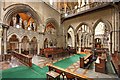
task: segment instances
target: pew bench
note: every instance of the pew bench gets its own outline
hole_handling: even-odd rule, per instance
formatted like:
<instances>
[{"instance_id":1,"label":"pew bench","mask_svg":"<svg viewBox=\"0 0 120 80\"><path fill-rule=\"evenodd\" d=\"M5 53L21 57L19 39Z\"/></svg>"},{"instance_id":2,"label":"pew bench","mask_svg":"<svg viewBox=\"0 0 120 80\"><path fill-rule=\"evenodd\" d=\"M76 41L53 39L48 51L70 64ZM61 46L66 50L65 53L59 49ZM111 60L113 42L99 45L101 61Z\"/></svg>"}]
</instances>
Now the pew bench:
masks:
<instances>
[{"instance_id":1,"label":"pew bench","mask_svg":"<svg viewBox=\"0 0 120 80\"><path fill-rule=\"evenodd\" d=\"M49 71L54 71L60 74L60 75L64 74L66 76L67 80L70 79L83 80L93 80L91 77L91 79L84 75L71 72L71 71L63 69L59 67L55 66L51 64L46 65L49 67ZM64 80L64 76L63 79Z\"/></svg>"},{"instance_id":2,"label":"pew bench","mask_svg":"<svg viewBox=\"0 0 120 80\"><path fill-rule=\"evenodd\" d=\"M119 53L114 53L116 54L112 54L112 60L111 60L116 73L117 73L120 78L120 55L117 54Z\"/></svg>"},{"instance_id":3,"label":"pew bench","mask_svg":"<svg viewBox=\"0 0 120 80\"><path fill-rule=\"evenodd\" d=\"M88 63L89 65L92 59L92 54L91 53L87 53L87 55L83 57L80 57L80 68L86 68L84 67L88 66Z\"/></svg>"},{"instance_id":4,"label":"pew bench","mask_svg":"<svg viewBox=\"0 0 120 80\"><path fill-rule=\"evenodd\" d=\"M102 58L97 58L95 65L95 72L106 73L106 59Z\"/></svg>"},{"instance_id":5,"label":"pew bench","mask_svg":"<svg viewBox=\"0 0 120 80\"><path fill-rule=\"evenodd\" d=\"M53 57L53 58L57 56L57 57L64 56L69 54L69 55L73 53L76 53L76 50L75 49L71 49L70 47L70 49L56 48L44 48L46 49L41 49L40 51L40 55L43 55L48 58L49 57Z\"/></svg>"}]
</instances>

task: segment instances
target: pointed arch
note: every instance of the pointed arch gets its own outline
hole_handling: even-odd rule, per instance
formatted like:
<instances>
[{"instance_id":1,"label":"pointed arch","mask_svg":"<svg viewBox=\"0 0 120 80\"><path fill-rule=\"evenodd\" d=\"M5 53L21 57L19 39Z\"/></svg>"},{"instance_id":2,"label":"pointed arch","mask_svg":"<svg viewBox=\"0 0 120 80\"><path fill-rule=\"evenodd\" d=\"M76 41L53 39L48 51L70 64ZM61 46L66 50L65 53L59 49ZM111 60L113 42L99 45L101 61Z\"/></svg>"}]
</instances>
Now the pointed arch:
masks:
<instances>
[{"instance_id":1,"label":"pointed arch","mask_svg":"<svg viewBox=\"0 0 120 80\"><path fill-rule=\"evenodd\" d=\"M30 42L30 46L29 44L30 48L30 53L33 54L37 54L37 47L38 49L37 38L35 37L33 37Z\"/></svg>"},{"instance_id":2,"label":"pointed arch","mask_svg":"<svg viewBox=\"0 0 120 80\"><path fill-rule=\"evenodd\" d=\"M92 31L91 26L90 28L89 25L85 22L81 22L76 28L75 31L77 35L78 28L79 29L82 25L86 25L88 27L89 27L90 30L91 31Z\"/></svg>"},{"instance_id":3,"label":"pointed arch","mask_svg":"<svg viewBox=\"0 0 120 80\"><path fill-rule=\"evenodd\" d=\"M108 21L103 19L99 19L95 21L93 25L93 31L92 31L94 34L96 26L101 22L103 22L107 28L108 28L109 32L113 30L112 27L111 23Z\"/></svg>"},{"instance_id":4,"label":"pointed arch","mask_svg":"<svg viewBox=\"0 0 120 80\"><path fill-rule=\"evenodd\" d=\"M30 41L30 37L26 36L23 36L21 40L22 41L25 37L29 40L27 41Z\"/></svg>"},{"instance_id":5,"label":"pointed arch","mask_svg":"<svg viewBox=\"0 0 120 80\"><path fill-rule=\"evenodd\" d=\"M4 14L3 22L7 24L11 24L10 23L11 20L10 20L13 16L14 15L21 12L30 13L30 16L34 19L37 26L40 26L40 24L42 21L40 17L34 9L30 6L26 4L18 3L20 4L13 4L9 6L4 9L6 12L5 16Z\"/></svg>"},{"instance_id":6,"label":"pointed arch","mask_svg":"<svg viewBox=\"0 0 120 80\"><path fill-rule=\"evenodd\" d=\"M67 40L67 42L69 38L70 39L68 35L69 34L71 38L71 47L75 47L75 33L74 28L70 25L69 25L66 32ZM68 44L67 43L67 45L68 45Z\"/></svg>"},{"instance_id":7,"label":"pointed arch","mask_svg":"<svg viewBox=\"0 0 120 80\"><path fill-rule=\"evenodd\" d=\"M19 42L21 38L19 37L20 36L15 33L10 34L7 38L7 40L8 42L10 38L14 35L16 35L16 36L19 40Z\"/></svg>"},{"instance_id":8,"label":"pointed arch","mask_svg":"<svg viewBox=\"0 0 120 80\"><path fill-rule=\"evenodd\" d=\"M17 36L13 34L9 39L9 42L7 44L7 50L9 51L14 50L18 50L19 44L19 40Z\"/></svg>"},{"instance_id":9,"label":"pointed arch","mask_svg":"<svg viewBox=\"0 0 120 80\"><path fill-rule=\"evenodd\" d=\"M59 31L59 25L57 21L58 20L56 20L53 18L48 18L47 20L46 18L45 25L44 32L45 34L45 30L48 24L50 23L54 26L58 33Z\"/></svg>"},{"instance_id":10,"label":"pointed arch","mask_svg":"<svg viewBox=\"0 0 120 80\"><path fill-rule=\"evenodd\" d=\"M69 25L67 29L67 32L71 27L72 29L75 34L75 31L72 25Z\"/></svg>"},{"instance_id":11,"label":"pointed arch","mask_svg":"<svg viewBox=\"0 0 120 80\"><path fill-rule=\"evenodd\" d=\"M34 40L38 41L36 37L32 37L31 41Z\"/></svg>"}]
</instances>

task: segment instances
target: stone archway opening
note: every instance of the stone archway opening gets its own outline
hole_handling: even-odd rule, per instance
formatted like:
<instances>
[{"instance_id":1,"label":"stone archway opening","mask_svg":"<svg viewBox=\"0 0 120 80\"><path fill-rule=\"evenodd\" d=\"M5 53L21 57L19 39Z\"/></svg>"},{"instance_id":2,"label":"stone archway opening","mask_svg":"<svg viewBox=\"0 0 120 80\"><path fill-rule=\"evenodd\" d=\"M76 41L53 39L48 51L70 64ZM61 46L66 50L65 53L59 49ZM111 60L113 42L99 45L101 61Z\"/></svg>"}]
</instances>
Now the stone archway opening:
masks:
<instances>
[{"instance_id":1,"label":"stone archway opening","mask_svg":"<svg viewBox=\"0 0 120 80\"><path fill-rule=\"evenodd\" d=\"M110 37L109 34L110 36L109 32L110 34L109 30L110 31L108 26L105 26L107 25L103 22L102 21L98 22L98 23L95 28L94 33L94 41L98 40L97 41L99 40L101 42L99 44L97 43L94 44L95 48L99 46L99 48L109 48Z\"/></svg>"},{"instance_id":2,"label":"stone archway opening","mask_svg":"<svg viewBox=\"0 0 120 80\"><path fill-rule=\"evenodd\" d=\"M52 23L47 23L46 27L44 33L45 31L45 37L47 38L45 43L44 44L44 48L49 47L49 48L52 47L50 48L55 47L57 47L57 31L55 25Z\"/></svg>"},{"instance_id":3,"label":"stone archway opening","mask_svg":"<svg viewBox=\"0 0 120 80\"><path fill-rule=\"evenodd\" d=\"M33 37L30 44L30 53L34 55L38 54L37 53L37 49L38 45L37 47L37 41L36 37Z\"/></svg>"},{"instance_id":4,"label":"stone archway opening","mask_svg":"<svg viewBox=\"0 0 120 80\"><path fill-rule=\"evenodd\" d=\"M22 51L21 53L28 55L29 53L30 46L29 43L30 40L29 39L27 36L24 36L22 39L21 43L22 45L22 49L21 47Z\"/></svg>"},{"instance_id":5,"label":"stone archway opening","mask_svg":"<svg viewBox=\"0 0 120 80\"><path fill-rule=\"evenodd\" d=\"M68 28L67 35L67 41L66 39L67 43L67 47L75 48L75 37L73 28L69 27L71 28Z\"/></svg>"},{"instance_id":6,"label":"stone archway opening","mask_svg":"<svg viewBox=\"0 0 120 80\"><path fill-rule=\"evenodd\" d=\"M95 41L95 47L97 48L101 48L101 39L100 38L96 38Z\"/></svg>"},{"instance_id":7,"label":"stone archway opening","mask_svg":"<svg viewBox=\"0 0 120 80\"><path fill-rule=\"evenodd\" d=\"M91 36L91 31L90 26L89 28L86 24L82 24L79 26L78 27L76 31L77 31L77 50L79 54L82 50L83 52L83 48L87 47L91 47L91 43L90 45L91 41L91 37L88 36Z\"/></svg>"},{"instance_id":8,"label":"stone archway opening","mask_svg":"<svg viewBox=\"0 0 120 80\"><path fill-rule=\"evenodd\" d=\"M40 26L41 20L39 16L33 8L26 4L14 4L9 6L6 8L7 13L6 11L6 13L3 20L4 22L5 23L9 25L10 26L17 27L15 28L20 28L28 30L37 31L38 27Z\"/></svg>"},{"instance_id":9,"label":"stone archway opening","mask_svg":"<svg viewBox=\"0 0 120 80\"><path fill-rule=\"evenodd\" d=\"M19 45L19 40L16 35L12 35L9 40L7 46L8 44L7 49L8 53L10 51L17 51L18 53Z\"/></svg>"}]
</instances>

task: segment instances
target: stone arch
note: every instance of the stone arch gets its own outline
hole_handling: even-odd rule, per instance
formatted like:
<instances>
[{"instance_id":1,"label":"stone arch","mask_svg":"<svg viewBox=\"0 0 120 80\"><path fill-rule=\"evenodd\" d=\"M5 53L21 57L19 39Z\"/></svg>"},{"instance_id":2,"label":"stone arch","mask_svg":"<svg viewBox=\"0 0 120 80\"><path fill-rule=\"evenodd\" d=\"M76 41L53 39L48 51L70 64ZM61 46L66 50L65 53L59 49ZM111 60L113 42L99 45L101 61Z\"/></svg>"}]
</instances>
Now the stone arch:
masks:
<instances>
[{"instance_id":1,"label":"stone arch","mask_svg":"<svg viewBox=\"0 0 120 80\"><path fill-rule=\"evenodd\" d=\"M37 37L33 36L35 37L31 37L33 38L29 41L33 41L31 40L36 39L38 41Z\"/></svg>"},{"instance_id":2,"label":"stone arch","mask_svg":"<svg viewBox=\"0 0 120 80\"><path fill-rule=\"evenodd\" d=\"M90 28L89 25L85 22L80 23L78 26L77 26L75 30L76 34L77 34L78 29L83 25L86 25L88 28L89 26L90 31L92 31L91 26Z\"/></svg>"},{"instance_id":3,"label":"stone arch","mask_svg":"<svg viewBox=\"0 0 120 80\"><path fill-rule=\"evenodd\" d=\"M103 22L106 26L107 27L108 27L110 33L113 29L112 30L112 26L111 23L108 21L103 19L99 19L94 22L92 32L95 33L95 30L96 26L100 23L98 22Z\"/></svg>"},{"instance_id":4,"label":"stone arch","mask_svg":"<svg viewBox=\"0 0 120 80\"><path fill-rule=\"evenodd\" d=\"M52 23L52 25L54 25L54 26L58 33L59 32L59 25L58 22L54 18L48 18L48 19L46 19L44 27L45 26L45 29L46 29L46 27L48 23ZM45 30L44 30L45 31ZM45 33L45 32L44 32Z\"/></svg>"},{"instance_id":5,"label":"stone arch","mask_svg":"<svg viewBox=\"0 0 120 80\"><path fill-rule=\"evenodd\" d=\"M28 55L29 53L30 46L29 48L30 44L29 45L30 40L28 36L23 36L21 42L22 48L21 46L22 50L22 54L23 53Z\"/></svg>"},{"instance_id":6,"label":"stone arch","mask_svg":"<svg viewBox=\"0 0 120 80\"><path fill-rule=\"evenodd\" d=\"M38 49L37 38L35 37L33 37L30 42L30 53L33 54L37 54L37 47Z\"/></svg>"},{"instance_id":7,"label":"stone arch","mask_svg":"<svg viewBox=\"0 0 120 80\"><path fill-rule=\"evenodd\" d=\"M66 41L68 41L68 34L70 35L72 44L71 47L75 47L75 32L74 32L74 28L71 25L69 25L66 32L67 40ZM72 31L69 30L71 29ZM70 32L72 32L70 33ZM69 31L69 32L68 32ZM73 33L72 33L73 32Z\"/></svg>"},{"instance_id":8,"label":"stone arch","mask_svg":"<svg viewBox=\"0 0 120 80\"><path fill-rule=\"evenodd\" d=\"M7 40L8 42L10 38L14 35L16 35L16 36L19 40L20 42L21 40L21 39L19 35L15 33L10 34L7 38Z\"/></svg>"},{"instance_id":9,"label":"stone arch","mask_svg":"<svg viewBox=\"0 0 120 80\"><path fill-rule=\"evenodd\" d=\"M78 52L83 51L84 46L85 47L89 47L88 42L88 34L92 34L92 30L90 26L89 28L89 25L85 22L80 23L78 26L77 26L75 30L75 34L78 35L79 38L77 39L79 39L76 43L78 43L79 40L79 44L80 45L77 44L77 47ZM85 30L83 32L82 27L84 27L83 29ZM84 25L85 26L83 26L83 25Z\"/></svg>"},{"instance_id":10,"label":"stone arch","mask_svg":"<svg viewBox=\"0 0 120 80\"><path fill-rule=\"evenodd\" d=\"M31 17L34 19L37 26L37 27L40 26L41 21L42 22L39 16L35 10L33 8L26 4L22 4L18 3L20 4L13 4L4 9L6 12L6 13L3 19L3 22L7 24L10 24L10 20L12 17L14 15L21 12L30 13Z\"/></svg>"},{"instance_id":11,"label":"stone arch","mask_svg":"<svg viewBox=\"0 0 120 80\"><path fill-rule=\"evenodd\" d=\"M19 45L19 41L20 41L17 35L15 34L11 34L13 35L10 35L8 40L7 43L7 50L9 51L14 50L18 51Z\"/></svg>"},{"instance_id":12,"label":"stone arch","mask_svg":"<svg viewBox=\"0 0 120 80\"><path fill-rule=\"evenodd\" d=\"M103 43L99 44L98 45L103 48L108 48L109 50L110 51L111 51L112 45L113 44L109 44L109 40L113 41L112 40L112 38L111 40L112 36L110 34L113 29L111 24L108 20L102 19L98 19L98 21L97 19L93 25L93 30L92 28L93 32L92 30L93 38L93 47L96 47L97 43L96 45L95 42L95 36L96 38L95 34L95 30L98 25L100 22L104 23L104 25L105 29L108 29L103 31L107 31L105 32L103 33L105 34L96 34L99 35L100 38L101 36L102 42Z\"/></svg>"},{"instance_id":13,"label":"stone arch","mask_svg":"<svg viewBox=\"0 0 120 80\"><path fill-rule=\"evenodd\" d=\"M25 35L23 35L21 39L21 42L25 36L26 37L30 40L28 41L31 41L31 38L29 36Z\"/></svg>"},{"instance_id":14,"label":"stone arch","mask_svg":"<svg viewBox=\"0 0 120 80\"><path fill-rule=\"evenodd\" d=\"M72 29L75 34L75 30L72 25L69 25L67 29L67 32L71 27Z\"/></svg>"},{"instance_id":15,"label":"stone arch","mask_svg":"<svg viewBox=\"0 0 120 80\"><path fill-rule=\"evenodd\" d=\"M59 25L57 21L53 18L48 18L45 23L45 28L44 30L45 38L49 39L48 40L48 47L57 47L58 44L57 43L58 40L57 37L59 34Z\"/></svg>"}]
</instances>

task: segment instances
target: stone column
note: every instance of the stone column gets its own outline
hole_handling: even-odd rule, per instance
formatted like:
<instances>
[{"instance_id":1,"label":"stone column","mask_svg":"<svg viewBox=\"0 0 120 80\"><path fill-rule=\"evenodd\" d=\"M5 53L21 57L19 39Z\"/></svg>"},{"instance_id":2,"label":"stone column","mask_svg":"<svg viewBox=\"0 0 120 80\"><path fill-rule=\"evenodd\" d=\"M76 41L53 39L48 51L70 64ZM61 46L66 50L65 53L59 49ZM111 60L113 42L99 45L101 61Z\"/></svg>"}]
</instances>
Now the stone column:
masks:
<instances>
[{"instance_id":1,"label":"stone column","mask_svg":"<svg viewBox=\"0 0 120 80\"><path fill-rule=\"evenodd\" d=\"M40 45L38 41L37 51L37 55L39 55L40 51Z\"/></svg>"},{"instance_id":2,"label":"stone column","mask_svg":"<svg viewBox=\"0 0 120 80\"><path fill-rule=\"evenodd\" d=\"M26 20L24 20L24 29L27 29L27 24L28 24Z\"/></svg>"},{"instance_id":3,"label":"stone column","mask_svg":"<svg viewBox=\"0 0 120 80\"><path fill-rule=\"evenodd\" d=\"M77 35L75 33L75 45L74 46L77 51Z\"/></svg>"},{"instance_id":4,"label":"stone column","mask_svg":"<svg viewBox=\"0 0 120 80\"><path fill-rule=\"evenodd\" d=\"M2 34L3 28L2 30L2 25L0 23L0 56L2 53Z\"/></svg>"},{"instance_id":5,"label":"stone column","mask_svg":"<svg viewBox=\"0 0 120 80\"><path fill-rule=\"evenodd\" d=\"M4 27L3 39L4 43L4 54L7 54L7 27Z\"/></svg>"},{"instance_id":6,"label":"stone column","mask_svg":"<svg viewBox=\"0 0 120 80\"><path fill-rule=\"evenodd\" d=\"M94 56L95 54L95 50L94 52L95 48L95 41L94 37L95 37L94 31L93 30L92 39L92 50Z\"/></svg>"},{"instance_id":7,"label":"stone column","mask_svg":"<svg viewBox=\"0 0 120 80\"><path fill-rule=\"evenodd\" d=\"M95 37L94 33L92 34L93 40L92 38L93 43L92 41L92 47L95 48L95 42L94 35Z\"/></svg>"},{"instance_id":8,"label":"stone column","mask_svg":"<svg viewBox=\"0 0 120 80\"><path fill-rule=\"evenodd\" d=\"M110 46L110 54L112 54L112 32L110 32L110 44L109 42Z\"/></svg>"},{"instance_id":9,"label":"stone column","mask_svg":"<svg viewBox=\"0 0 120 80\"><path fill-rule=\"evenodd\" d=\"M15 15L12 19L13 21L13 27L16 27L16 23L17 19Z\"/></svg>"},{"instance_id":10,"label":"stone column","mask_svg":"<svg viewBox=\"0 0 120 80\"><path fill-rule=\"evenodd\" d=\"M19 52L21 55L21 46L22 46L20 41L19 44Z\"/></svg>"},{"instance_id":11,"label":"stone column","mask_svg":"<svg viewBox=\"0 0 120 80\"><path fill-rule=\"evenodd\" d=\"M85 36L83 36L83 40L82 47L85 47Z\"/></svg>"},{"instance_id":12,"label":"stone column","mask_svg":"<svg viewBox=\"0 0 120 80\"><path fill-rule=\"evenodd\" d=\"M19 25L21 29L22 27L22 18L19 19Z\"/></svg>"},{"instance_id":13,"label":"stone column","mask_svg":"<svg viewBox=\"0 0 120 80\"><path fill-rule=\"evenodd\" d=\"M79 54L81 51L81 35L79 34L80 35L79 38Z\"/></svg>"}]
</instances>

